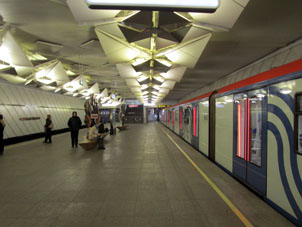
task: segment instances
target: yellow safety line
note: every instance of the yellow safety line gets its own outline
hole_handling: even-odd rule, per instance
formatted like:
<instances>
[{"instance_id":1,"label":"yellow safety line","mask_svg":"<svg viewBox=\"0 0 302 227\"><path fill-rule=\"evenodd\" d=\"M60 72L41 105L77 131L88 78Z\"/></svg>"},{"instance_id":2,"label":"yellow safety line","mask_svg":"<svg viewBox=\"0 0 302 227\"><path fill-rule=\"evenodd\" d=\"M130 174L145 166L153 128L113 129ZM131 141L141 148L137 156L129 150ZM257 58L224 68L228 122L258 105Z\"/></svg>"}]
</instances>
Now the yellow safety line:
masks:
<instances>
[{"instance_id":1,"label":"yellow safety line","mask_svg":"<svg viewBox=\"0 0 302 227\"><path fill-rule=\"evenodd\" d=\"M168 137L177 147L188 160L208 183L221 198L230 208L235 214L244 224L246 226L253 226L251 223L240 211L227 197L204 172L200 169L197 165L183 150L166 132L162 129L162 130Z\"/></svg>"}]
</instances>

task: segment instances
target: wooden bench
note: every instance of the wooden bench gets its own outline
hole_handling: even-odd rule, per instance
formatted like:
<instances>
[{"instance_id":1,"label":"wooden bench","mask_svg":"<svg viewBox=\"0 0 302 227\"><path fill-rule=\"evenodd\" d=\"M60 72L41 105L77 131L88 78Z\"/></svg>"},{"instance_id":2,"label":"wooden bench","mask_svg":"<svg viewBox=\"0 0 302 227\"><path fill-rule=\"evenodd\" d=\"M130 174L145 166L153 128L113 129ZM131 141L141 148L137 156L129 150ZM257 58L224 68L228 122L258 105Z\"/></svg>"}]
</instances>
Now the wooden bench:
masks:
<instances>
[{"instance_id":1,"label":"wooden bench","mask_svg":"<svg viewBox=\"0 0 302 227\"><path fill-rule=\"evenodd\" d=\"M120 130L125 130L129 127L126 125L122 126L118 126L116 127Z\"/></svg>"},{"instance_id":2,"label":"wooden bench","mask_svg":"<svg viewBox=\"0 0 302 227\"><path fill-rule=\"evenodd\" d=\"M88 140L85 136L84 139L78 144L85 150L91 150L95 148L97 146L98 142L99 141L93 140ZM102 144L100 145L103 145L103 139L109 134L107 133L100 133L99 136L102 140Z\"/></svg>"}]
</instances>

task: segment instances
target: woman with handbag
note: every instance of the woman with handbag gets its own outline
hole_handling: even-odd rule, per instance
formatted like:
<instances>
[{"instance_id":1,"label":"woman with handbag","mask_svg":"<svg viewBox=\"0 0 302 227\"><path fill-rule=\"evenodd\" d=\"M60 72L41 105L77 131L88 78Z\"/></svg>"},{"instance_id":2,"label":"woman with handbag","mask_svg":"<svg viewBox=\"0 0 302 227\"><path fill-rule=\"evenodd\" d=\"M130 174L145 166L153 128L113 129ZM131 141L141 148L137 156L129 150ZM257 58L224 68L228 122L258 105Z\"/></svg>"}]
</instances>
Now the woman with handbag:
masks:
<instances>
[{"instance_id":1,"label":"woman with handbag","mask_svg":"<svg viewBox=\"0 0 302 227\"><path fill-rule=\"evenodd\" d=\"M51 131L53 127L53 124L51 119L51 115L47 115L46 122L45 126L44 124L45 134L45 141L42 143L52 143L51 136Z\"/></svg>"},{"instance_id":2,"label":"woman with handbag","mask_svg":"<svg viewBox=\"0 0 302 227\"><path fill-rule=\"evenodd\" d=\"M4 149L4 139L3 141L4 133L4 129L6 125L3 119L3 115L1 113L0 115L0 155L3 155Z\"/></svg>"}]
</instances>

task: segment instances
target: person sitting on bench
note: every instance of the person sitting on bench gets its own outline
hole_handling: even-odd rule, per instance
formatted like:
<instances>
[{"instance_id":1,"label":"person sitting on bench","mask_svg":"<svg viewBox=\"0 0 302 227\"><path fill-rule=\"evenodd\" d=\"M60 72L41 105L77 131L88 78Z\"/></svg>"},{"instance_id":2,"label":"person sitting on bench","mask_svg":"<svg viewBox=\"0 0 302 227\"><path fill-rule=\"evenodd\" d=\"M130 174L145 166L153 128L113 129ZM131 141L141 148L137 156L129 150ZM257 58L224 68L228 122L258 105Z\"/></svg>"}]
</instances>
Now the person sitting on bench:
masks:
<instances>
[{"instance_id":1,"label":"person sitting on bench","mask_svg":"<svg viewBox=\"0 0 302 227\"><path fill-rule=\"evenodd\" d=\"M97 141L98 147L98 149L105 149L103 142L103 137L104 136L100 135L104 133L101 133L96 124L93 125L93 126L89 128L88 135L88 140L93 141Z\"/></svg>"}]
</instances>

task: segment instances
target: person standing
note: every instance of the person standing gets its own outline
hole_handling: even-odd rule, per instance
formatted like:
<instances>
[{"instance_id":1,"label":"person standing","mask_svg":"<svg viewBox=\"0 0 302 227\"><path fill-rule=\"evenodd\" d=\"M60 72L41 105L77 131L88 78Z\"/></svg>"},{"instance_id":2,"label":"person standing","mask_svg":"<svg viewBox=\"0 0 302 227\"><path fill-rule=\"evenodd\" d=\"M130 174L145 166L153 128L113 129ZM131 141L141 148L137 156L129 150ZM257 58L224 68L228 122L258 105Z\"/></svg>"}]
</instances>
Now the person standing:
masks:
<instances>
[{"instance_id":1,"label":"person standing","mask_svg":"<svg viewBox=\"0 0 302 227\"><path fill-rule=\"evenodd\" d=\"M72 116L69 120L68 122L68 126L70 130L71 134L71 137L72 147L77 147L78 145L78 137L79 131L82 125L81 119L77 116L77 112L75 110L72 114Z\"/></svg>"},{"instance_id":2,"label":"person standing","mask_svg":"<svg viewBox=\"0 0 302 227\"><path fill-rule=\"evenodd\" d=\"M3 119L3 115L1 113L0 115L0 155L3 155L4 149L4 139L3 141L4 133L4 129L6 125Z\"/></svg>"},{"instance_id":3,"label":"person standing","mask_svg":"<svg viewBox=\"0 0 302 227\"><path fill-rule=\"evenodd\" d=\"M44 126L45 132L45 141L42 143L52 143L51 135L51 131L53 127L53 124L51 119L51 115L47 115L46 122Z\"/></svg>"}]
</instances>

